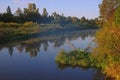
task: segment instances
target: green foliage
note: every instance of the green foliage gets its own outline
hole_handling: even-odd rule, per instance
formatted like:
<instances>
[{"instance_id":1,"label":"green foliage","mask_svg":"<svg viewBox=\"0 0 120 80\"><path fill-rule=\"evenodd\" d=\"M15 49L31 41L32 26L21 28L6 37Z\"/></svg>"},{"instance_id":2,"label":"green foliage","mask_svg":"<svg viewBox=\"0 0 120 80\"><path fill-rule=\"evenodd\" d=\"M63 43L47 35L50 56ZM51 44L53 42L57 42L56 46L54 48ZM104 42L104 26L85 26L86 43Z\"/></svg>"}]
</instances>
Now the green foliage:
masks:
<instances>
[{"instance_id":1,"label":"green foliage","mask_svg":"<svg viewBox=\"0 0 120 80\"><path fill-rule=\"evenodd\" d=\"M42 16L45 17L49 16L48 15L47 9L45 8L43 8L43 12Z\"/></svg>"},{"instance_id":2,"label":"green foliage","mask_svg":"<svg viewBox=\"0 0 120 80\"><path fill-rule=\"evenodd\" d=\"M27 35L31 35L39 32L39 28L38 25L32 22L27 22L23 24L19 24L11 22L12 23L6 23L0 22L0 39L1 37L3 41L15 40L13 39L17 40L17 37L19 39L25 37L27 37Z\"/></svg>"},{"instance_id":3,"label":"green foliage","mask_svg":"<svg viewBox=\"0 0 120 80\"><path fill-rule=\"evenodd\" d=\"M82 66L83 67L88 67L89 65L88 61L85 59L80 60L78 61L78 65Z\"/></svg>"},{"instance_id":4,"label":"green foliage","mask_svg":"<svg viewBox=\"0 0 120 80\"><path fill-rule=\"evenodd\" d=\"M68 65L77 66L88 67L90 63L89 64L88 58L89 60L90 53L79 50L72 51L67 53L63 50L61 51L60 51L56 57L56 61L58 64L62 64L66 65L64 64Z\"/></svg>"},{"instance_id":5,"label":"green foliage","mask_svg":"<svg viewBox=\"0 0 120 80\"><path fill-rule=\"evenodd\" d=\"M115 11L115 21L118 25L120 22L120 5Z\"/></svg>"},{"instance_id":6,"label":"green foliage","mask_svg":"<svg viewBox=\"0 0 120 80\"><path fill-rule=\"evenodd\" d=\"M9 5L6 10L8 12L6 12L8 15L12 15L11 9Z\"/></svg>"},{"instance_id":7,"label":"green foliage","mask_svg":"<svg viewBox=\"0 0 120 80\"><path fill-rule=\"evenodd\" d=\"M28 8L24 8L24 12L25 14L29 14L33 13L38 14L39 10L39 9L35 7L37 6L33 3L29 3L28 6Z\"/></svg>"}]
</instances>

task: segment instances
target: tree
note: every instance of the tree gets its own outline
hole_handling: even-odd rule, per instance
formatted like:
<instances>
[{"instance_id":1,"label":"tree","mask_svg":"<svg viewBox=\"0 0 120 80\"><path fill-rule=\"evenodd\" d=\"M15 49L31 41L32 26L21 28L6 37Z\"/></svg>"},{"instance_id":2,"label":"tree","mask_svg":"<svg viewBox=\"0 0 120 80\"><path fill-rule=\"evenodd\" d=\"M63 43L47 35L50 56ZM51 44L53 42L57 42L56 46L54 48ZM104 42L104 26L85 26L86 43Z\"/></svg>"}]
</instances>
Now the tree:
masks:
<instances>
[{"instance_id":1,"label":"tree","mask_svg":"<svg viewBox=\"0 0 120 80\"><path fill-rule=\"evenodd\" d=\"M24 8L24 12L26 20L27 21L39 22L40 24L40 17L39 8L36 8L36 5L33 3L29 3L28 6L28 8Z\"/></svg>"},{"instance_id":2,"label":"tree","mask_svg":"<svg viewBox=\"0 0 120 80\"><path fill-rule=\"evenodd\" d=\"M47 17L48 15L47 9L45 8L43 8L43 12L42 15L43 17Z\"/></svg>"},{"instance_id":3,"label":"tree","mask_svg":"<svg viewBox=\"0 0 120 80\"><path fill-rule=\"evenodd\" d=\"M120 80L120 71L119 73L120 67L120 40L119 42L120 38L120 22L119 24L120 16L120 2L119 2L120 0L103 0L101 4L100 5L100 16L102 23L103 21L102 27L96 34L96 43L97 45L93 52L94 53L93 56L94 56L96 60L98 65L101 64L100 66L104 73L106 73L107 76L114 78L114 80Z\"/></svg>"},{"instance_id":4,"label":"tree","mask_svg":"<svg viewBox=\"0 0 120 80\"><path fill-rule=\"evenodd\" d=\"M77 23L78 19L77 17L72 17L71 20L72 18L72 23Z\"/></svg>"},{"instance_id":5,"label":"tree","mask_svg":"<svg viewBox=\"0 0 120 80\"><path fill-rule=\"evenodd\" d=\"M6 13L10 15L12 15L11 9L9 5L6 10Z\"/></svg>"},{"instance_id":6,"label":"tree","mask_svg":"<svg viewBox=\"0 0 120 80\"><path fill-rule=\"evenodd\" d=\"M120 0L103 0L101 4L99 5L100 11L100 19L105 22L111 19L113 20L113 15L115 11L115 10L120 4Z\"/></svg>"},{"instance_id":7,"label":"tree","mask_svg":"<svg viewBox=\"0 0 120 80\"><path fill-rule=\"evenodd\" d=\"M82 23L86 22L86 18L83 16L80 20L81 24Z\"/></svg>"},{"instance_id":8,"label":"tree","mask_svg":"<svg viewBox=\"0 0 120 80\"><path fill-rule=\"evenodd\" d=\"M39 12L39 8L36 8L36 5L33 3L29 3L28 6L28 8L24 8L24 13L27 14L34 13L38 14Z\"/></svg>"},{"instance_id":9,"label":"tree","mask_svg":"<svg viewBox=\"0 0 120 80\"><path fill-rule=\"evenodd\" d=\"M52 23L56 24L60 24L62 27L66 22L66 18L63 13L62 15L61 13L61 15L55 12L52 14L52 15L54 19Z\"/></svg>"},{"instance_id":10,"label":"tree","mask_svg":"<svg viewBox=\"0 0 120 80\"><path fill-rule=\"evenodd\" d=\"M42 23L49 23L48 17L48 13L46 8L43 8L42 19Z\"/></svg>"},{"instance_id":11,"label":"tree","mask_svg":"<svg viewBox=\"0 0 120 80\"><path fill-rule=\"evenodd\" d=\"M115 21L118 25L120 22L120 6L116 9L115 14Z\"/></svg>"},{"instance_id":12,"label":"tree","mask_svg":"<svg viewBox=\"0 0 120 80\"><path fill-rule=\"evenodd\" d=\"M71 16L67 16L69 17L66 17L66 23L68 24L72 23L72 21Z\"/></svg>"},{"instance_id":13,"label":"tree","mask_svg":"<svg viewBox=\"0 0 120 80\"><path fill-rule=\"evenodd\" d=\"M10 6L8 6L5 13L2 14L2 21L5 22L12 22L13 21L13 17L12 12Z\"/></svg>"},{"instance_id":14,"label":"tree","mask_svg":"<svg viewBox=\"0 0 120 80\"><path fill-rule=\"evenodd\" d=\"M55 12L52 14L54 18L53 23L59 23L60 15L57 13Z\"/></svg>"},{"instance_id":15,"label":"tree","mask_svg":"<svg viewBox=\"0 0 120 80\"><path fill-rule=\"evenodd\" d=\"M24 13L22 11L20 8L18 8L15 13L15 16L19 16Z\"/></svg>"}]
</instances>

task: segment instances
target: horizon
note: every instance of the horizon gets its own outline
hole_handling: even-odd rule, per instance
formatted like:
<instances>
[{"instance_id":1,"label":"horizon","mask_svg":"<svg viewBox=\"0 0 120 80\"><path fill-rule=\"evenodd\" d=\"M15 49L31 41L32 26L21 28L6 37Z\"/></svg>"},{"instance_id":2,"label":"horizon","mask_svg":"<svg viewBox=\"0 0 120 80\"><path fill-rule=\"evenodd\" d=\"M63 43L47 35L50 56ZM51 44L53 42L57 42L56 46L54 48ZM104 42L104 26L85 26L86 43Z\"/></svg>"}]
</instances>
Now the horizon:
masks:
<instances>
[{"instance_id":1,"label":"horizon","mask_svg":"<svg viewBox=\"0 0 120 80\"><path fill-rule=\"evenodd\" d=\"M101 2L101 0L91 1L86 0L82 1L76 1L68 0L70 1L66 0L67 1L61 0L62 1L54 0L56 1L52 0L48 0L47 2L44 0L38 1L40 0L24 0L26 1L22 0L7 0L3 1L0 1L0 13L1 13L5 12L7 7L10 6L12 13L14 14L17 9L17 8L21 8L23 12L23 8L27 8L29 3L35 3L37 8L39 8L39 12L42 13L42 9L45 8L46 8L50 16L53 12L56 12L60 14L62 14L63 12L64 16L72 16L80 18L84 16L85 17L89 19L93 19L98 17L99 15L99 10L98 6ZM68 1L68 5L67 3ZM73 5L75 6L72 6Z\"/></svg>"}]
</instances>

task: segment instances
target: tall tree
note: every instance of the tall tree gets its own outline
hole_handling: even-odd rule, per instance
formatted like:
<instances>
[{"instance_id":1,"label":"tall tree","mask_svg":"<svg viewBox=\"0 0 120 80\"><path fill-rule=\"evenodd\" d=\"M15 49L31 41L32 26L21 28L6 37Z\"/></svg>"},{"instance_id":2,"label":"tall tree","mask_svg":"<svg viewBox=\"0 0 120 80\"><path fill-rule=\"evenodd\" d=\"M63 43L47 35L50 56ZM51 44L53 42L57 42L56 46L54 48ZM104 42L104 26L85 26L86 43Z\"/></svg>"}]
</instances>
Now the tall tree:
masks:
<instances>
[{"instance_id":1,"label":"tall tree","mask_svg":"<svg viewBox=\"0 0 120 80\"><path fill-rule=\"evenodd\" d=\"M48 15L47 9L45 8L43 8L43 12L42 15L43 17L47 17Z\"/></svg>"},{"instance_id":2,"label":"tall tree","mask_svg":"<svg viewBox=\"0 0 120 80\"><path fill-rule=\"evenodd\" d=\"M115 80L120 80L120 71L119 73L120 67L120 22L119 24L120 17L120 13L119 15L120 11L120 2L117 2L120 0L103 0L101 4L100 5L100 13L101 21L103 21L104 22L101 29L96 33L96 41L97 45L93 52L95 53L94 56L96 59L94 60L96 60L98 64L103 64L101 65L100 66L102 70L103 70L106 75L107 76L111 77ZM116 15L116 19L114 19L115 17ZM116 25L116 21L118 21L117 23Z\"/></svg>"},{"instance_id":3,"label":"tall tree","mask_svg":"<svg viewBox=\"0 0 120 80\"><path fill-rule=\"evenodd\" d=\"M28 8L24 8L24 13L27 14L34 13L38 14L39 12L39 8L36 8L36 5L33 3L29 3L28 6Z\"/></svg>"},{"instance_id":4,"label":"tall tree","mask_svg":"<svg viewBox=\"0 0 120 80\"><path fill-rule=\"evenodd\" d=\"M2 21L5 22L12 22L13 21L13 17L12 12L10 6L8 6L5 13L2 14Z\"/></svg>"},{"instance_id":5,"label":"tall tree","mask_svg":"<svg viewBox=\"0 0 120 80\"><path fill-rule=\"evenodd\" d=\"M104 21L105 22L112 18L115 10L120 4L120 0L103 0L101 4L99 5L100 11L100 19Z\"/></svg>"},{"instance_id":6,"label":"tall tree","mask_svg":"<svg viewBox=\"0 0 120 80\"><path fill-rule=\"evenodd\" d=\"M36 5L33 3L29 3L28 6L28 8L24 8L24 13L26 17L27 22L28 21L39 22L40 20L39 21L40 17L39 8L36 8Z\"/></svg>"},{"instance_id":7,"label":"tall tree","mask_svg":"<svg viewBox=\"0 0 120 80\"><path fill-rule=\"evenodd\" d=\"M6 13L10 15L12 15L11 9L9 5L6 10Z\"/></svg>"}]
</instances>

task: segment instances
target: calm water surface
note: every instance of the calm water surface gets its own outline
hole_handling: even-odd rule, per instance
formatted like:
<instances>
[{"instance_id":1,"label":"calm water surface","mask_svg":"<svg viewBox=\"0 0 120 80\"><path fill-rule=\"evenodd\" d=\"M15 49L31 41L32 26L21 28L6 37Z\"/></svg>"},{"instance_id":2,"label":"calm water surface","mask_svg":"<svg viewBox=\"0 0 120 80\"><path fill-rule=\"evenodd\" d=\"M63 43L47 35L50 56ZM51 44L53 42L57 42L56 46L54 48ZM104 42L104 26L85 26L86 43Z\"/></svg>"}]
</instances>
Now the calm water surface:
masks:
<instances>
[{"instance_id":1,"label":"calm water surface","mask_svg":"<svg viewBox=\"0 0 120 80\"><path fill-rule=\"evenodd\" d=\"M77 67L73 67L57 66L59 65L55 62L55 58L59 51L63 49L66 51L70 51L75 49L72 47L83 49L87 48L89 46L94 46L94 44L92 41L94 38L94 31L73 31L71 32L64 32L45 35L41 35L38 37L32 38L28 40L16 42L12 42L7 44L0 44L0 80L102 80L101 77L100 71L96 69L88 68L88 69Z\"/></svg>"}]
</instances>

